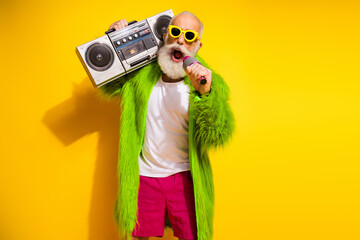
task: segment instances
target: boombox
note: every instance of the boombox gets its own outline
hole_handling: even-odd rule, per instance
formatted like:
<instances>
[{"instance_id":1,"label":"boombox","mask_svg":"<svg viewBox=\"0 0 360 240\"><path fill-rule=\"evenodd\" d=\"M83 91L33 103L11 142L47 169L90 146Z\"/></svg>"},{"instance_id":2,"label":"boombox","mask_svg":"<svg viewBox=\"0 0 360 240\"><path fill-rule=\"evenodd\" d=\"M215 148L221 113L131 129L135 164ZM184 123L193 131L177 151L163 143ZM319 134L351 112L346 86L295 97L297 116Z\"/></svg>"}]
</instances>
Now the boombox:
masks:
<instances>
[{"instance_id":1,"label":"boombox","mask_svg":"<svg viewBox=\"0 0 360 240\"><path fill-rule=\"evenodd\" d=\"M116 31L112 30L107 31L103 36L77 47L76 52L95 88L100 87L118 78L142 67L156 60L159 48L163 45L162 35L166 32L171 19L174 15L171 9L141 21L135 21L129 22L127 27L120 29Z\"/></svg>"}]
</instances>

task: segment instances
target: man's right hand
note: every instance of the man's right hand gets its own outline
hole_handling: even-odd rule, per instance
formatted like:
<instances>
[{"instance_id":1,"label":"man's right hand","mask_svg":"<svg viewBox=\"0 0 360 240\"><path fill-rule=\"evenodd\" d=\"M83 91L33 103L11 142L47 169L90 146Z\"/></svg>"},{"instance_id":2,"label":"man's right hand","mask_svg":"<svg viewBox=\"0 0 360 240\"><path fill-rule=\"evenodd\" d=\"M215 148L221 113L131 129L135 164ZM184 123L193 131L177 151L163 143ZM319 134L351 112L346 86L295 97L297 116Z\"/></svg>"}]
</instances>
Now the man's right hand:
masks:
<instances>
[{"instance_id":1,"label":"man's right hand","mask_svg":"<svg viewBox=\"0 0 360 240\"><path fill-rule=\"evenodd\" d=\"M123 20L120 20L112 24L111 25L109 28L109 30L112 29L118 30L123 28L127 26L128 26L128 21L127 23L126 19L121 19Z\"/></svg>"}]
</instances>

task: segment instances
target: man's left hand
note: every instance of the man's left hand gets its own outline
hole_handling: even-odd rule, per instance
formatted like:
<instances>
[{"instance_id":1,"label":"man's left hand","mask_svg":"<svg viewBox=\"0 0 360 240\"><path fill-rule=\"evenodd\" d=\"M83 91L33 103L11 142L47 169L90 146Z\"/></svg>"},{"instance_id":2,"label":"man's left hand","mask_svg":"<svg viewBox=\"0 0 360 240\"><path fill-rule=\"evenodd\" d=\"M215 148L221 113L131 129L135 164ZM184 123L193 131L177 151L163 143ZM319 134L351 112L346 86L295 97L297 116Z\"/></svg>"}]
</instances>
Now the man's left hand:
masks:
<instances>
[{"instance_id":1,"label":"man's left hand","mask_svg":"<svg viewBox=\"0 0 360 240\"><path fill-rule=\"evenodd\" d=\"M186 68L186 72L190 80L192 85L195 89L197 91L202 95L210 92L211 85L212 79L212 74L211 70L208 69L198 63L194 63ZM207 81L207 83L203 85L201 85L199 80L201 76L205 77Z\"/></svg>"}]
</instances>

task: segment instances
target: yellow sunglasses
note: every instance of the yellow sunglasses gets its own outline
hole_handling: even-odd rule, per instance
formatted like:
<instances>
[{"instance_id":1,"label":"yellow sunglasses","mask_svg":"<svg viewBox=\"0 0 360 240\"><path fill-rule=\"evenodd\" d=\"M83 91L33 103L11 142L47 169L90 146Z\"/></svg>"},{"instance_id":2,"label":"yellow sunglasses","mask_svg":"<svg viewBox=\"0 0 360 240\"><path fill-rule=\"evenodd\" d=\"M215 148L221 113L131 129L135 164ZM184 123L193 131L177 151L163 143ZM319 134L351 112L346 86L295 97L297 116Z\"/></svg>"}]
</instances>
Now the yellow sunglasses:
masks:
<instances>
[{"instance_id":1,"label":"yellow sunglasses","mask_svg":"<svg viewBox=\"0 0 360 240\"><path fill-rule=\"evenodd\" d=\"M200 39L199 34L198 32L191 30L182 30L180 27L172 25L169 25L168 27L168 31L171 37L176 38L180 37L181 33L184 33L184 37L186 41L191 42L195 41L196 40Z\"/></svg>"}]
</instances>

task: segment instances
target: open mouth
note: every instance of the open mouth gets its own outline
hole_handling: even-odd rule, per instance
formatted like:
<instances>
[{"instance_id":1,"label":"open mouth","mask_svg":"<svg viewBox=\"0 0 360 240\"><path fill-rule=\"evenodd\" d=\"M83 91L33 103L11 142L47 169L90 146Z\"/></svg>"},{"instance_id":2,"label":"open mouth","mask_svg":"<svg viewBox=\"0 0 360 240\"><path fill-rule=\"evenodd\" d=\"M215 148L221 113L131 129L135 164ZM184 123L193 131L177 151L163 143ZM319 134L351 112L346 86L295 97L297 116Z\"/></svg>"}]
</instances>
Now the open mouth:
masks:
<instances>
[{"instance_id":1,"label":"open mouth","mask_svg":"<svg viewBox=\"0 0 360 240\"><path fill-rule=\"evenodd\" d=\"M174 49L172 52L172 60L176 62L180 62L181 61L183 57L183 53L179 50L178 49Z\"/></svg>"}]
</instances>

